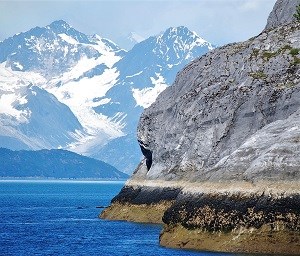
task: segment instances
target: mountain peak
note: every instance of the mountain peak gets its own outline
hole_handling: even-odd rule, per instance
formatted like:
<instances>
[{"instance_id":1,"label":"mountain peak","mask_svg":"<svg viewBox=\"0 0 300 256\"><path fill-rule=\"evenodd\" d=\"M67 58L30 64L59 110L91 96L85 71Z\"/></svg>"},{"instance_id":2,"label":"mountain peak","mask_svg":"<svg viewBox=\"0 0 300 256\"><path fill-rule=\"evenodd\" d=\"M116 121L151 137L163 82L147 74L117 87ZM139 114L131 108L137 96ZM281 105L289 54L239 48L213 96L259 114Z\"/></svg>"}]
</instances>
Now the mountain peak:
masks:
<instances>
[{"instance_id":1,"label":"mountain peak","mask_svg":"<svg viewBox=\"0 0 300 256\"><path fill-rule=\"evenodd\" d=\"M177 27L171 27L164 31L162 35L164 36L162 37L164 37L168 36L166 37L172 36L170 37L184 36L188 36L192 34L193 32L188 29L187 27L183 26L179 26Z\"/></svg>"},{"instance_id":2,"label":"mountain peak","mask_svg":"<svg viewBox=\"0 0 300 256\"><path fill-rule=\"evenodd\" d=\"M195 32L188 29L187 27L183 26L180 26L176 27L171 27L169 28L159 36L158 35L158 40L167 41L174 41L174 43L177 43L179 39L180 41L184 42L184 45L191 45L196 46L194 45L201 46L208 46L209 50L211 50L214 48L211 44L201 37Z\"/></svg>"},{"instance_id":3,"label":"mountain peak","mask_svg":"<svg viewBox=\"0 0 300 256\"><path fill-rule=\"evenodd\" d=\"M134 44L139 43L144 40L146 39L144 37L140 35L135 32L130 32L127 37L130 41L134 43Z\"/></svg>"},{"instance_id":4,"label":"mountain peak","mask_svg":"<svg viewBox=\"0 0 300 256\"><path fill-rule=\"evenodd\" d=\"M67 21L62 20L58 20L53 22L49 25L45 27L48 29L55 34L66 34L66 35L71 37L77 41L77 42L82 43L91 44L91 42L88 37L88 36L81 32L75 29L66 22Z\"/></svg>"},{"instance_id":5,"label":"mountain peak","mask_svg":"<svg viewBox=\"0 0 300 256\"><path fill-rule=\"evenodd\" d=\"M291 22L294 20L294 16L293 16L296 11L296 8L299 3L299 1L293 0L277 0L272 11L269 16L268 19L265 29L272 29L277 27L278 26L286 24Z\"/></svg>"},{"instance_id":6,"label":"mountain peak","mask_svg":"<svg viewBox=\"0 0 300 256\"><path fill-rule=\"evenodd\" d=\"M177 33L175 34L182 33L187 33L191 32L187 27L183 26L179 26L177 27L171 27L166 30L165 33Z\"/></svg>"},{"instance_id":7,"label":"mountain peak","mask_svg":"<svg viewBox=\"0 0 300 256\"><path fill-rule=\"evenodd\" d=\"M51 23L51 24L46 27L56 30L64 30L66 31L70 29L71 27L66 21L62 20L58 20Z\"/></svg>"}]
</instances>

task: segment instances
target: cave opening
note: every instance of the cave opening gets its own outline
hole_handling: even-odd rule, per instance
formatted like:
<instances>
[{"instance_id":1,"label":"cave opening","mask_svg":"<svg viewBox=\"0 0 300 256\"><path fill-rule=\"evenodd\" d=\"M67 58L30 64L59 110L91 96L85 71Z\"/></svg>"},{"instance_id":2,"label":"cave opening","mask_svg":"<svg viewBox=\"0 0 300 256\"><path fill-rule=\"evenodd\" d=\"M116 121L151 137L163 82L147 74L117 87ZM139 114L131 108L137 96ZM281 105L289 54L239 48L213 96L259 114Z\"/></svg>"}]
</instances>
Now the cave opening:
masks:
<instances>
[{"instance_id":1,"label":"cave opening","mask_svg":"<svg viewBox=\"0 0 300 256\"><path fill-rule=\"evenodd\" d=\"M147 145L145 145L142 141L138 140L141 150L141 151L144 156L146 160L146 163L147 171L149 171L151 167L152 163L152 154L151 149L150 151L147 147Z\"/></svg>"}]
</instances>

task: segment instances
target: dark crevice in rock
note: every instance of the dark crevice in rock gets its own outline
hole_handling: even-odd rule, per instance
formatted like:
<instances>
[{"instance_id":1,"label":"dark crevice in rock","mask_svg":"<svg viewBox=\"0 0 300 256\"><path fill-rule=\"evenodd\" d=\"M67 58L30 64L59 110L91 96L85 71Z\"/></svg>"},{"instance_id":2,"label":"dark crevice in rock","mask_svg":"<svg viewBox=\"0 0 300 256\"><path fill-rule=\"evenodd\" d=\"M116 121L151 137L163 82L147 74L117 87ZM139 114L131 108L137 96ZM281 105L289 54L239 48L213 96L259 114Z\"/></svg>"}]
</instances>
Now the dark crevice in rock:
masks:
<instances>
[{"instance_id":1,"label":"dark crevice in rock","mask_svg":"<svg viewBox=\"0 0 300 256\"><path fill-rule=\"evenodd\" d=\"M143 141L138 140L142 153L145 156L147 169L149 171L151 167L152 163L152 153L148 148L147 150L147 145L142 142Z\"/></svg>"}]
</instances>

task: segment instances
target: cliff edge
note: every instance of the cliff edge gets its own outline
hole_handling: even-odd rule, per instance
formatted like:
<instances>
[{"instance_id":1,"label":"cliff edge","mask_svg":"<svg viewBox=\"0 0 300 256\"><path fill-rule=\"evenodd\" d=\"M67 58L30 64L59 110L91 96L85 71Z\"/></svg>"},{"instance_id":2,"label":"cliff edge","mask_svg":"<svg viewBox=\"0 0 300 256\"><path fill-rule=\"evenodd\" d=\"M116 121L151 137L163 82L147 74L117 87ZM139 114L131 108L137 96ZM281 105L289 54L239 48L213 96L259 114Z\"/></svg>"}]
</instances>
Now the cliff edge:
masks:
<instances>
[{"instance_id":1,"label":"cliff edge","mask_svg":"<svg viewBox=\"0 0 300 256\"><path fill-rule=\"evenodd\" d=\"M164 246L214 251L286 254L297 255L300 251L300 81L300 24L292 19L296 6L295 1L284 1L278 0L268 20L267 28L259 35L245 42L232 44L217 49L194 61L185 67L177 76L173 85L160 94L156 101L141 116L138 128L138 140L145 158L139 165L130 179L101 216L110 219L119 219L143 222L164 222L164 227L160 237L160 243Z\"/></svg>"},{"instance_id":2,"label":"cliff edge","mask_svg":"<svg viewBox=\"0 0 300 256\"><path fill-rule=\"evenodd\" d=\"M272 29L282 25L284 25L295 21L294 14L297 6L300 2L297 0L278 0L275 4L275 5L273 9L268 18L267 24L265 29Z\"/></svg>"}]
</instances>

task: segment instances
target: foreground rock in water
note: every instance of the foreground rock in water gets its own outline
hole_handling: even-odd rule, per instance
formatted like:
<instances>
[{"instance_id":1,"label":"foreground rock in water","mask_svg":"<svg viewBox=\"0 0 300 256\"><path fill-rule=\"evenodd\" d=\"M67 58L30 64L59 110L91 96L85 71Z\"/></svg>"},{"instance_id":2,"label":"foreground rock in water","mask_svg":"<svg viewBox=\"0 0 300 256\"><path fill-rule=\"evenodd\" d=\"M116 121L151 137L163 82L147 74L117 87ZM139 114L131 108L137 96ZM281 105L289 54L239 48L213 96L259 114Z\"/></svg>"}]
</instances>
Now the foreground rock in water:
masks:
<instances>
[{"instance_id":1,"label":"foreground rock in water","mask_svg":"<svg viewBox=\"0 0 300 256\"><path fill-rule=\"evenodd\" d=\"M272 30L267 29L258 36L242 43L231 44L215 50L192 62L179 73L173 86L167 88L149 108L145 110L141 117L138 129L138 139L146 159L138 166L132 177L102 216L111 219L122 219L143 222L157 222L161 219L164 224L159 243L164 246L215 251L286 254L299 255L300 249L300 59L300 24L287 22L293 20L283 13L284 22L278 24L284 24ZM276 6L282 7L279 0L270 17L276 13Z\"/></svg>"},{"instance_id":2,"label":"foreground rock in water","mask_svg":"<svg viewBox=\"0 0 300 256\"><path fill-rule=\"evenodd\" d=\"M164 223L164 227L160 237L160 245L168 247L228 252L269 253L299 255L300 245L300 208L299 181L258 181L254 183L243 181L212 182L164 181L145 181L131 179L113 201L111 206L102 213L102 218L117 220L122 220L151 223Z\"/></svg>"},{"instance_id":3,"label":"foreground rock in water","mask_svg":"<svg viewBox=\"0 0 300 256\"><path fill-rule=\"evenodd\" d=\"M106 219L115 220L123 220L139 222L144 223L162 223L162 217L165 212L175 201L181 189L175 188L148 186L142 186L139 184L136 186L125 186L117 196L112 200L112 204L106 209L102 212L101 217Z\"/></svg>"},{"instance_id":4,"label":"foreground rock in water","mask_svg":"<svg viewBox=\"0 0 300 256\"><path fill-rule=\"evenodd\" d=\"M294 193L298 190L288 192L288 187L282 186L281 194L285 192L285 197L265 194L265 188L262 193L258 191L252 194L246 189L247 185L240 185L248 192L242 191L232 193L230 187L225 191L228 193L220 193L220 191L209 193L193 193L185 194L180 198L164 213L163 220L165 224L164 229L160 238L160 243L165 246L173 247L232 252L266 253L285 254L285 253L299 255L300 244L299 231L300 220L299 215L300 211L299 208L300 196ZM266 186L270 187L273 184L264 182L265 183L253 185L256 189L262 185L262 188ZM295 184L295 189L299 188L299 184ZM279 187L274 190L278 193ZM291 186L291 182L285 185Z\"/></svg>"}]
</instances>

